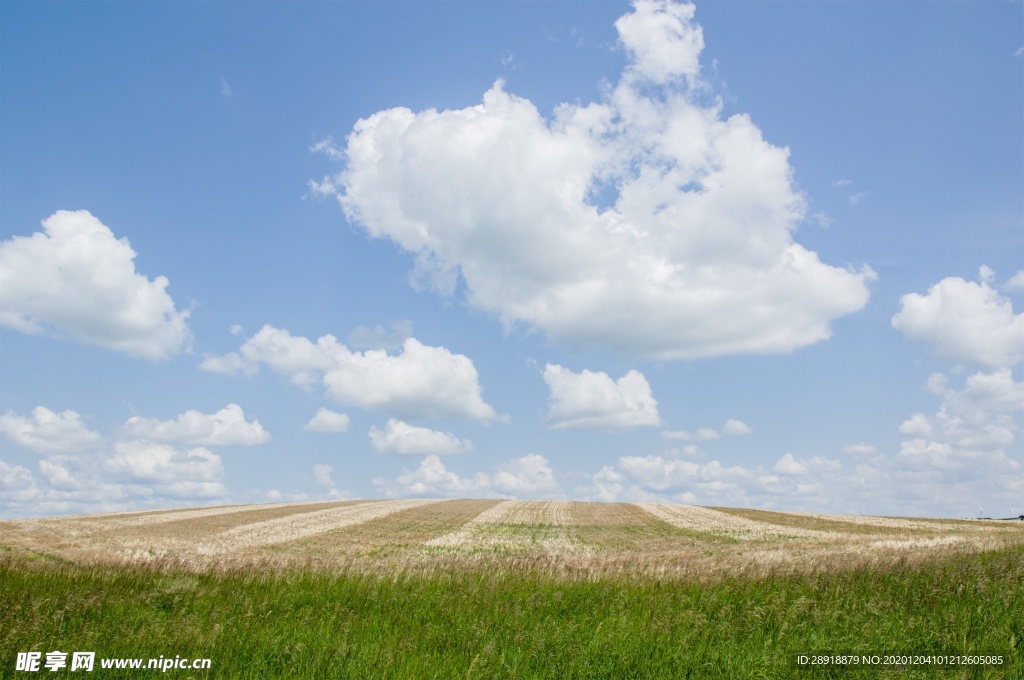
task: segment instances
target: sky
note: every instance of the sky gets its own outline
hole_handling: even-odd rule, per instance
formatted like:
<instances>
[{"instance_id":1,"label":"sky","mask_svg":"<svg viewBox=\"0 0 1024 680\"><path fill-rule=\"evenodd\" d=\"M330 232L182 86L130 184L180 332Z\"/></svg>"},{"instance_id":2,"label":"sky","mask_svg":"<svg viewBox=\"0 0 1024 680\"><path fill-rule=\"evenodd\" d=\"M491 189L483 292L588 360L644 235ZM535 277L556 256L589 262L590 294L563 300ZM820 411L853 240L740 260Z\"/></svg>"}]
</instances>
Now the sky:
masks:
<instances>
[{"instance_id":1,"label":"sky","mask_svg":"<svg viewBox=\"0 0 1024 680\"><path fill-rule=\"evenodd\" d=\"M128 3L3 1L0 16L0 518L221 504L416 497L557 499L678 504L943 518L1024 514L1024 10L1021 2L511 2Z\"/></svg>"}]
</instances>

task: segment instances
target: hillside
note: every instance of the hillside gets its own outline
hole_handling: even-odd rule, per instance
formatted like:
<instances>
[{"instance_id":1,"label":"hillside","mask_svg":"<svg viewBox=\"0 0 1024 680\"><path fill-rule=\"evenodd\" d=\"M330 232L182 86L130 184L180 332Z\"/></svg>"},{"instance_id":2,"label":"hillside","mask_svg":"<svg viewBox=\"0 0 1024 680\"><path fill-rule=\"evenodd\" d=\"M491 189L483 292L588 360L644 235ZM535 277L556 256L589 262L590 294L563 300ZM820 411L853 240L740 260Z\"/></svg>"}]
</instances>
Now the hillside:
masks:
<instances>
[{"instance_id":1,"label":"hillside","mask_svg":"<svg viewBox=\"0 0 1024 680\"><path fill-rule=\"evenodd\" d=\"M6 549L80 563L155 562L203 570L258 565L276 567L312 566L378 569L428 569L502 564L542 566L559 572L596 575L623 571L696 576L738 571L817 570L842 565L918 560L951 552L972 552L1024 543L1024 522L917 519L793 513L677 505L589 503L558 501L443 500L422 499L245 505L0 521L0 536Z\"/></svg>"}]
</instances>

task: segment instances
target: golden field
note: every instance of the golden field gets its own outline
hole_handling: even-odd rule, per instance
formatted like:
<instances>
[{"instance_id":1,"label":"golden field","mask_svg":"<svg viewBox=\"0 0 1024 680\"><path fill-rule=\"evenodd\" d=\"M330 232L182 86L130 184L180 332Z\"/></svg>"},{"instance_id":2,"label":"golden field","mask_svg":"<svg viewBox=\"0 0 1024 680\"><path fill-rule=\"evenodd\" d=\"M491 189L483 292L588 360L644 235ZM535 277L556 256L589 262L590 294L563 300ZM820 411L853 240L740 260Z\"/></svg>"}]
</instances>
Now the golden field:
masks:
<instances>
[{"instance_id":1,"label":"golden field","mask_svg":"<svg viewBox=\"0 0 1024 680\"><path fill-rule=\"evenodd\" d=\"M201 571L259 567L431 571L462 567L538 567L566 575L593 576L630 572L701 579L719 574L815 570L916 561L953 552L974 552L1024 544L1024 522L880 517L779 512L680 505L546 501L416 499L241 505L28 519L0 522L0 540L8 549L82 564L155 563Z\"/></svg>"}]
</instances>

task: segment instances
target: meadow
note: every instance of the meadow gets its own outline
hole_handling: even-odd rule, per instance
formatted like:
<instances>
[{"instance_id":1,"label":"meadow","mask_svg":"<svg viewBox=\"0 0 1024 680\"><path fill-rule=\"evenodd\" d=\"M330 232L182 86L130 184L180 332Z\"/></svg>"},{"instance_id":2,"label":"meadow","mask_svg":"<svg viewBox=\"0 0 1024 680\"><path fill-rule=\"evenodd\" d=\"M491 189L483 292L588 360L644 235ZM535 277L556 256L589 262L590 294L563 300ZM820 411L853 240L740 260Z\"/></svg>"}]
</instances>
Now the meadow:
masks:
<instances>
[{"instance_id":1,"label":"meadow","mask_svg":"<svg viewBox=\"0 0 1024 680\"><path fill-rule=\"evenodd\" d=\"M210 658L210 670L170 669L174 677L511 678L770 678L865 677L1024 678L1024 523L862 517L665 505L475 500L404 500L237 506L24 520L0 523L0 677L32 677L14 669L17 652L94 651L99 658ZM796 664L796 655L817 653L867 655L995 655L1001 664L805 668ZM141 677L155 670L101 670L100 677Z\"/></svg>"}]
</instances>

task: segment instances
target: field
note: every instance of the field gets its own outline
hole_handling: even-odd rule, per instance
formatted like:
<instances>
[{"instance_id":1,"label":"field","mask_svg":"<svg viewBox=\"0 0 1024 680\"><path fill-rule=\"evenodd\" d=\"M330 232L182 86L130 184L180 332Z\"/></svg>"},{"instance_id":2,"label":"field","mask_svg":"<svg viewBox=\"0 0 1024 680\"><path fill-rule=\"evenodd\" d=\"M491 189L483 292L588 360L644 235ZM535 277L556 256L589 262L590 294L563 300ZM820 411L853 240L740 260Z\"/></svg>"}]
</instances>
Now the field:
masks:
<instances>
[{"instance_id":1,"label":"field","mask_svg":"<svg viewBox=\"0 0 1024 680\"><path fill-rule=\"evenodd\" d=\"M95 650L98 657L210 657L211 670L169 670L178 677L548 677L664 678L684 677L845 677L848 668L799 669L793 661L797 653L999 655L1002 663L944 668L929 666L871 668L870 677L1024 677L1024 523L804 514L674 505L478 500L398 500L237 506L34 519L0 523L0 677L13 676L18 651ZM138 677L146 671L96 671L109 677Z\"/></svg>"}]
</instances>

